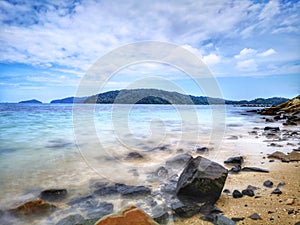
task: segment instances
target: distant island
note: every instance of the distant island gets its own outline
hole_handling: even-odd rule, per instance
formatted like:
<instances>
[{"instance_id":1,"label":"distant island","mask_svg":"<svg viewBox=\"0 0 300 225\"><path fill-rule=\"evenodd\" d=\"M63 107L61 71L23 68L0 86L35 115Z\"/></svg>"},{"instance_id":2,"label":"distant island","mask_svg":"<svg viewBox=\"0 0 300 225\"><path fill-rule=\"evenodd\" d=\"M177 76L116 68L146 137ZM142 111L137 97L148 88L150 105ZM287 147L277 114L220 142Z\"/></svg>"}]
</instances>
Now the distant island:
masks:
<instances>
[{"instance_id":1,"label":"distant island","mask_svg":"<svg viewBox=\"0 0 300 225\"><path fill-rule=\"evenodd\" d=\"M250 101L246 100L239 100L239 101L216 98L201 96L186 95L177 92L173 92L156 89L125 89L121 90L110 91L86 97L70 97L61 99L57 99L50 102L50 103L55 104L78 103L95 104L157 104L179 104L188 105L193 104L197 105L220 104L236 105L247 106L271 106L280 104L290 99L286 99L288 98L274 97L265 99L263 98L258 98Z\"/></svg>"},{"instance_id":2,"label":"distant island","mask_svg":"<svg viewBox=\"0 0 300 225\"><path fill-rule=\"evenodd\" d=\"M31 100L20 101L19 104L42 104L42 102L35 99L31 99Z\"/></svg>"}]
</instances>

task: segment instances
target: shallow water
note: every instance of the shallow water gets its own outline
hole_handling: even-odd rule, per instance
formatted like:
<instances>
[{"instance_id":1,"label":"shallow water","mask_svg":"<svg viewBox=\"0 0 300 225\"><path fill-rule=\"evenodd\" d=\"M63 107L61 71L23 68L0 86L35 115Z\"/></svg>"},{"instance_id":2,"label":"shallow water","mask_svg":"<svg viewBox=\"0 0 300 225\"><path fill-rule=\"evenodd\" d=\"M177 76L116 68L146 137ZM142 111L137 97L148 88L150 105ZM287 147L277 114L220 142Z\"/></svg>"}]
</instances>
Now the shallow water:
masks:
<instances>
[{"instance_id":1,"label":"shallow water","mask_svg":"<svg viewBox=\"0 0 300 225\"><path fill-rule=\"evenodd\" d=\"M2 209L10 208L30 199L37 197L40 191L47 188L67 188L70 194L67 198L72 199L89 193L89 184L91 180L104 179L116 182L124 182L128 184L143 185L147 184L147 175L173 155L179 154L181 148L185 152L194 153L196 148L206 146L214 149L206 156L220 162L224 160L219 153L235 147L234 140L229 140L232 135L246 134L254 126L264 127L264 123L257 123L259 115L245 112L252 108L242 108L230 106L202 106L142 105L59 105L0 104L0 204ZM144 156L144 160L127 160L126 155L134 150ZM137 171L140 176L133 176L132 171ZM252 149L253 153L260 150Z\"/></svg>"}]
</instances>

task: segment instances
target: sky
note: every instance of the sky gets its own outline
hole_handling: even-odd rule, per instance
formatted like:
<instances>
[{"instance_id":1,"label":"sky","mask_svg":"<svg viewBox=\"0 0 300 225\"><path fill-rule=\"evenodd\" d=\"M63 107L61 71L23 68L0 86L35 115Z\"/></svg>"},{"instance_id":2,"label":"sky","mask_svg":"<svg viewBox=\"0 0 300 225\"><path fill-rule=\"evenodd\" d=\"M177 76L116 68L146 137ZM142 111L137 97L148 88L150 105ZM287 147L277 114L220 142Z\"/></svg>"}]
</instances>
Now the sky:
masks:
<instances>
[{"instance_id":1,"label":"sky","mask_svg":"<svg viewBox=\"0 0 300 225\"><path fill-rule=\"evenodd\" d=\"M104 55L125 45L145 41L157 41L171 43L187 50L196 55L207 65L225 98L236 100L278 96L292 98L300 93L300 1L219 0L205 1L180 0L174 1L118 0L114 1L104 0L71 0L55 1L0 0L0 102L16 102L28 99L36 99L46 102L57 99L76 95L78 87L89 69ZM172 90L172 86L165 85L157 79L146 79L150 77L163 79L180 87L183 93L198 95L205 95L202 89L195 85L193 79L174 66L156 62L125 66L112 75L106 75L110 78L100 90L105 91L131 87L133 83L140 81L138 87Z\"/></svg>"}]
</instances>

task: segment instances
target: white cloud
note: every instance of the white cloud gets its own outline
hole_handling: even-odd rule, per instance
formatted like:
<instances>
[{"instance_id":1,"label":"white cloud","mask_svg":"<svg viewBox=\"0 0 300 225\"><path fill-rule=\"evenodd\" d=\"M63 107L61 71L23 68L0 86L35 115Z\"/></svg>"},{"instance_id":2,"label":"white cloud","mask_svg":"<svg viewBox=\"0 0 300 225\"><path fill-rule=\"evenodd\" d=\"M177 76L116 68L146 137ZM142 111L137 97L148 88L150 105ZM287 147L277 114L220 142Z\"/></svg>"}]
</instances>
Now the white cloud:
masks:
<instances>
[{"instance_id":1,"label":"white cloud","mask_svg":"<svg viewBox=\"0 0 300 225\"><path fill-rule=\"evenodd\" d=\"M203 61L207 64L209 65L213 65L217 64L221 61L221 57L215 54L212 53L208 55L203 57Z\"/></svg>"},{"instance_id":2,"label":"white cloud","mask_svg":"<svg viewBox=\"0 0 300 225\"><path fill-rule=\"evenodd\" d=\"M239 54L234 56L236 59L242 59L254 56L255 54L256 56L257 50L249 48L245 48L241 50Z\"/></svg>"},{"instance_id":3,"label":"white cloud","mask_svg":"<svg viewBox=\"0 0 300 225\"><path fill-rule=\"evenodd\" d=\"M275 54L276 54L276 51L273 49L271 48L267 50L258 54L258 56L265 57Z\"/></svg>"},{"instance_id":4,"label":"white cloud","mask_svg":"<svg viewBox=\"0 0 300 225\"><path fill-rule=\"evenodd\" d=\"M241 70L239 71L249 72L253 71L257 71L257 65L254 59L249 59L247 60L241 61L237 63L237 69Z\"/></svg>"}]
</instances>

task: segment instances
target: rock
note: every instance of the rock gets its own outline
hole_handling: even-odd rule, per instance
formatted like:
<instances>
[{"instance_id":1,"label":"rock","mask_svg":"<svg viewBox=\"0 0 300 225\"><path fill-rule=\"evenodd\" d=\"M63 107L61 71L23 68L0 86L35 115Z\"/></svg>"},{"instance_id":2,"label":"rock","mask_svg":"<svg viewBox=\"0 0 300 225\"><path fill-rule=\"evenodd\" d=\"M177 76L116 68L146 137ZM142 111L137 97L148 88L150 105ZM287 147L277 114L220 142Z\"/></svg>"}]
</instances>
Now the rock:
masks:
<instances>
[{"instance_id":1,"label":"rock","mask_svg":"<svg viewBox=\"0 0 300 225\"><path fill-rule=\"evenodd\" d=\"M234 190L232 194L233 198L242 198L243 196L243 195L240 191L236 190Z\"/></svg>"},{"instance_id":2,"label":"rock","mask_svg":"<svg viewBox=\"0 0 300 225\"><path fill-rule=\"evenodd\" d=\"M283 145L280 145L275 143L271 143L271 144L267 146L272 147L283 147Z\"/></svg>"},{"instance_id":3,"label":"rock","mask_svg":"<svg viewBox=\"0 0 300 225\"><path fill-rule=\"evenodd\" d=\"M278 127L272 127L268 126L264 128L264 131L271 131L275 132L280 131L280 128Z\"/></svg>"},{"instance_id":4,"label":"rock","mask_svg":"<svg viewBox=\"0 0 300 225\"><path fill-rule=\"evenodd\" d=\"M169 214L165 208L166 207L158 206L154 208L152 212L152 217L158 224L163 225L168 223L169 219Z\"/></svg>"},{"instance_id":5,"label":"rock","mask_svg":"<svg viewBox=\"0 0 300 225\"><path fill-rule=\"evenodd\" d=\"M46 215L52 212L56 209L56 208L57 207L50 203L40 199L36 200L27 202L22 205L17 207L18 208L10 209L9 212L10 213L15 216L37 216Z\"/></svg>"},{"instance_id":6,"label":"rock","mask_svg":"<svg viewBox=\"0 0 300 225\"><path fill-rule=\"evenodd\" d=\"M160 225L156 222L148 215L143 211L135 206L131 206L129 207L128 207L122 211L121 212L109 215L99 220L94 224L97 225L131 225L135 224L142 225Z\"/></svg>"},{"instance_id":7,"label":"rock","mask_svg":"<svg viewBox=\"0 0 300 225\"><path fill-rule=\"evenodd\" d=\"M196 149L196 153L201 154L202 154L209 151L210 150L206 147L199 147Z\"/></svg>"},{"instance_id":8,"label":"rock","mask_svg":"<svg viewBox=\"0 0 300 225\"><path fill-rule=\"evenodd\" d=\"M250 185L248 185L247 188L248 189L253 191L256 190L260 189L260 188Z\"/></svg>"},{"instance_id":9,"label":"rock","mask_svg":"<svg viewBox=\"0 0 300 225\"><path fill-rule=\"evenodd\" d=\"M126 157L126 159L143 159L144 158L140 153L136 152L130 152Z\"/></svg>"},{"instance_id":10,"label":"rock","mask_svg":"<svg viewBox=\"0 0 300 225\"><path fill-rule=\"evenodd\" d=\"M277 186L278 190L279 189L287 184L284 183L286 182L280 182Z\"/></svg>"},{"instance_id":11,"label":"rock","mask_svg":"<svg viewBox=\"0 0 300 225\"><path fill-rule=\"evenodd\" d=\"M189 154L185 153L183 154L181 154L176 156L172 158L167 160L166 163L166 167L172 169L183 169L186 165L192 158L193 157Z\"/></svg>"},{"instance_id":12,"label":"rock","mask_svg":"<svg viewBox=\"0 0 300 225\"><path fill-rule=\"evenodd\" d=\"M65 189L47 189L49 190L45 190L41 192L40 197L42 199L48 201L58 201L63 199L67 197L67 190Z\"/></svg>"},{"instance_id":13,"label":"rock","mask_svg":"<svg viewBox=\"0 0 300 225\"><path fill-rule=\"evenodd\" d=\"M241 166L240 165L236 165L230 169L229 172L229 173L233 174L231 173L239 173L241 170Z\"/></svg>"},{"instance_id":14,"label":"rock","mask_svg":"<svg viewBox=\"0 0 300 225\"><path fill-rule=\"evenodd\" d=\"M84 203L94 198L93 197L92 195L88 195L88 196L81 197L77 199L75 199L67 203L67 204L71 206L77 204Z\"/></svg>"},{"instance_id":15,"label":"rock","mask_svg":"<svg viewBox=\"0 0 300 225\"><path fill-rule=\"evenodd\" d=\"M287 155L284 159L287 161L291 162L296 161L300 161L300 152L294 151L293 151Z\"/></svg>"},{"instance_id":16,"label":"rock","mask_svg":"<svg viewBox=\"0 0 300 225\"><path fill-rule=\"evenodd\" d=\"M236 222L228 218L223 215L219 214L216 214L214 217L214 225L235 225L236 223Z\"/></svg>"},{"instance_id":17,"label":"rock","mask_svg":"<svg viewBox=\"0 0 300 225\"><path fill-rule=\"evenodd\" d=\"M233 135L229 137L226 139L233 140L237 140L238 138L238 136Z\"/></svg>"},{"instance_id":18,"label":"rock","mask_svg":"<svg viewBox=\"0 0 300 225\"><path fill-rule=\"evenodd\" d=\"M169 182L171 183L162 184L161 187L161 192L171 194L175 196L176 194L176 189L177 183L173 182Z\"/></svg>"},{"instance_id":19,"label":"rock","mask_svg":"<svg viewBox=\"0 0 300 225\"><path fill-rule=\"evenodd\" d=\"M261 220L261 218L259 214L255 213L254 213L248 217L251 218L253 220Z\"/></svg>"},{"instance_id":20,"label":"rock","mask_svg":"<svg viewBox=\"0 0 300 225\"><path fill-rule=\"evenodd\" d=\"M101 202L98 206L94 208L90 211L87 214L88 219L96 219L101 218L106 215L113 213L113 204L106 202Z\"/></svg>"},{"instance_id":21,"label":"rock","mask_svg":"<svg viewBox=\"0 0 300 225\"><path fill-rule=\"evenodd\" d=\"M273 190L271 194L278 194L278 195L282 194L282 191L278 188L277 188Z\"/></svg>"},{"instance_id":22,"label":"rock","mask_svg":"<svg viewBox=\"0 0 300 225\"><path fill-rule=\"evenodd\" d=\"M101 196L105 196L110 195L118 194L118 191L116 186L114 185L111 186L111 185L107 186L103 186L98 189L94 191L94 194Z\"/></svg>"},{"instance_id":23,"label":"rock","mask_svg":"<svg viewBox=\"0 0 300 225\"><path fill-rule=\"evenodd\" d=\"M251 172L256 172L269 173L269 171L268 170L256 167L244 167L243 166L242 171Z\"/></svg>"},{"instance_id":24,"label":"rock","mask_svg":"<svg viewBox=\"0 0 300 225\"><path fill-rule=\"evenodd\" d=\"M273 182L269 180L265 180L267 181L264 181L263 186L270 188L274 187L273 186Z\"/></svg>"},{"instance_id":25,"label":"rock","mask_svg":"<svg viewBox=\"0 0 300 225\"><path fill-rule=\"evenodd\" d=\"M123 184L116 184L117 189L118 193L119 193L123 196L131 197L141 195L147 195L151 193L151 189L147 187L143 186L131 186Z\"/></svg>"},{"instance_id":26,"label":"rock","mask_svg":"<svg viewBox=\"0 0 300 225\"><path fill-rule=\"evenodd\" d=\"M292 208L292 210L288 210L288 213L289 215L294 213L295 212Z\"/></svg>"},{"instance_id":27,"label":"rock","mask_svg":"<svg viewBox=\"0 0 300 225\"><path fill-rule=\"evenodd\" d=\"M230 194L231 193L229 189L225 189L224 188L223 193Z\"/></svg>"},{"instance_id":28,"label":"rock","mask_svg":"<svg viewBox=\"0 0 300 225\"><path fill-rule=\"evenodd\" d=\"M294 203L294 199L287 199L285 203L287 205L293 205Z\"/></svg>"},{"instance_id":29,"label":"rock","mask_svg":"<svg viewBox=\"0 0 300 225\"><path fill-rule=\"evenodd\" d=\"M199 156L195 158L190 160L187 165L184 169L179 178L177 185L176 192L179 199L187 199L203 203L207 203L214 204L218 199L221 193L226 180L229 171L222 166L203 157Z\"/></svg>"},{"instance_id":30,"label":"rock","mask_svg":"<svg viewBox=\"0 0 300 225\"><path fill-rule=\"evenodd\" d=\"M234 156L236 157L231 157L224 161L225 164L234 165L241 165L244 161L243 157L241 156Z\"/></svg>"},{"instance_id":31,"label":"rock","mask_svg":"<svg viewBox=\"0 0 300 225\"><path fill-rule=\"evenodd\" d=\"M188 218L193 216L199 213L200 208L201 207L197 205L192 203L188 203L186 204L180 201L178 201L171 204L172 211L173 210L176 214L177 215L182 218Z\"/></svg>"},{"instance_id":32,"label":"rock","mask_svg":"<svg viewBox=\"0 0 300 225\"><path fill-rule=\"evenodd\" d=\"M246 190L242 190L242 194L245 195L252 197L255 195L253 191L254 190L248 189L244 189Z\"/></svg>"},{"instance_id":33,"label":"rock","mask_svg":"<svg viewBox=\"0 0 300 225\"><path fill-rule=\"evenodd\" d=\"M231 219L236 222L242 221L246 218L244 217L232 217Z\"/></svg>"},{"instance_id":34,"label":"rock","mask_svg":"<svg viewBox=\"0 0 300 225\"><path fill-rule=\"evenodd\" d=\"M266 118L265 121L268 122L274 122L274 120L270 118Z\"/></svg>"},{"instance_id":35,"label":"rock","mask_svg":"<svg viewBox=\"0 0 300 225\"><path fill-rule=\"evenodd\" d=\"M268 156L268 158L278 159L282 160L285 159L286 155L285 153L278 151L277 151L273 153Z\"/></svg>"},{"instance_id":36,"label":"rock","mask_svg":"<svg viewBox=\"0 0 300 225\"><path fill-rule=\"evenodd\" d=\"M213 205L209 204L205 204L201 206L199 211L201 214L208 215L222 213L222 211L220 209Z\"/></svg>"},{"instance_id":37,"label":"rock","mask_svg":"<svg viewBox=\"0 0 300 225\"><path fill-rule=\"evenodd\" d=\"M70 215L60 220L56 225L72 225L80 223L84 221L84 217L79 214L72 214L74 215Z\"/></svg>"},{"instance_id":38,"label":"rock","mask_svg":"<svg viewBox=\"0 0 300 225\"><path fill-rule=\"evenodd\" d=\"M168 175L168 170L164 167L163 166L159 167L155 172L155 174L157 177L166 178Z\"/></svg>"}]
</instances>

